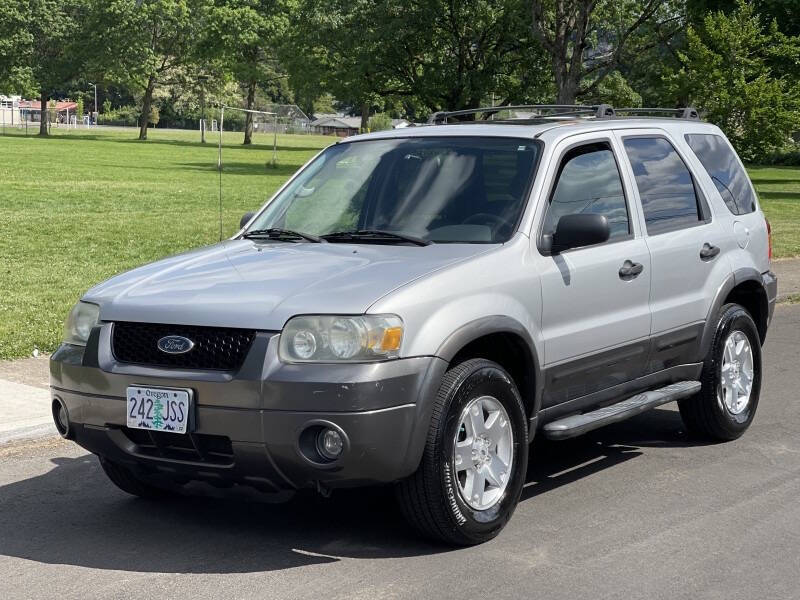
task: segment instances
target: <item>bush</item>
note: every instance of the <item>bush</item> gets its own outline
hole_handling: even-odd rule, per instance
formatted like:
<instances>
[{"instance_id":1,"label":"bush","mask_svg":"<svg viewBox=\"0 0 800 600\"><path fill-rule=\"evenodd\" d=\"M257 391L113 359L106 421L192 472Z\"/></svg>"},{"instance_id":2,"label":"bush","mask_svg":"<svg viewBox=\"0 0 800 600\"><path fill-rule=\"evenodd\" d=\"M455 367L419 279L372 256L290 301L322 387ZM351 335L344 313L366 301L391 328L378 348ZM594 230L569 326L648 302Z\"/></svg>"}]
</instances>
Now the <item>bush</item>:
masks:
<instances>
[{"instance_id":1,"label":"bush","mask_svg":"<svg viewBox=\"0 0 800 600\"><path fill-rule=\"evenodd\" d=\"M792 144L786 148L772 153L766 156L759 162L764 165L783 166L800 166L800 145L796 144Z\"/></svg>"},{"instance_id":2,"label":"bush","mask_svg":"<svg viewBox=\"0 0 800 600\"><path fill-rule=\"evenodd\" d=\"M392 129L392 119L388 114L384 113L378 113L369 118L368 123L368 127L369 131L380 131L385 130Z\"/></svg>"}]
</instances>

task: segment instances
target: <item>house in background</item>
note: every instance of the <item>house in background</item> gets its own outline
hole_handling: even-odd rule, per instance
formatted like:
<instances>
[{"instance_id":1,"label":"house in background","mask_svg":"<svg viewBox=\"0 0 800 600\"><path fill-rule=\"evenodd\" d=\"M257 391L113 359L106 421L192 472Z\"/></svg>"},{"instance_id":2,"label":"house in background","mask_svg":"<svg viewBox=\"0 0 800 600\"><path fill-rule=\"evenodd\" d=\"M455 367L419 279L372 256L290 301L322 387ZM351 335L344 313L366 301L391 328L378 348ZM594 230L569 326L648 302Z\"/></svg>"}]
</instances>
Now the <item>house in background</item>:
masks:
<instances>
[{"instance_id":1,"label":"house in background","mask_svg":"<svg viewBox=\"0 0 800 600\"><path fill-rule=\"evenodd\" d=\"M317 133L325 135L335 135L339 137L345 137L359 133L361 122L361 117L348 117L336 115L323 115L311 122L309 126L313 133Z\"/></svg>"},{"instance_id":2,"label":"house in background","mask_svg":"<svg viewBox=\"0 0 800 600\"><path fill-rule=\"evenodd\" d=\"M319 115L309 125L312 132L327 135L335 135L341 137L359 134L361 126L361 117L351 117L339 115ZM407 119L391 119L393 129L403 128L412 125Z\"/></svg>"}]
</instances>

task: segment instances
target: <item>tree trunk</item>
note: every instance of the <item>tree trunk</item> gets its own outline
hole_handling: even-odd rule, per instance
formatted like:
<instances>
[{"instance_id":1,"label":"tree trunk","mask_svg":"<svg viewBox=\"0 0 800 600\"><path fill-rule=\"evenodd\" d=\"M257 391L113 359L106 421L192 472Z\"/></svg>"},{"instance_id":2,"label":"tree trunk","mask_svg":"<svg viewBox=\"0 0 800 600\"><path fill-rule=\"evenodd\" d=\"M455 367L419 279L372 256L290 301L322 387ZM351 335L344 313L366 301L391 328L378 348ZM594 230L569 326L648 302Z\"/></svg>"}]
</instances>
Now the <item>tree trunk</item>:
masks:
<instances>
[{"instance_id":1,"label":"tree trunk","mask_svg":"<svg viewBox=\"0 0 800 600\"><path fill-rule=\"evenodd\" d=\"M243 145L248 145L252 144L253 122L253 113L247 112L249 113L245 113L245 128ZM255 103L256 84L256 80L249 80L247 87L246 109L250 110L254 110L253 107Z\"/></svg>"},{"instance_id":2,"label":"tree trunk","mask_svg":"<svg viewBox=\"0 0 800 600\"><path fill-rule=\"evenodd\" d=\"M361 111L361 132L366 132L368 128L369 124L369 118L370 106L366 102L362 104Z\"/></svg>"},{"instance_id":3,"label":"tree trunk","mask_svg":"<svg viewBox=\"0 0 800 600\"><path fill-rule=\"evenodd\" d=\"M556 103L562 105L575 105L577 92L580 81L580 69L577 75L571 72L566 63L566 57L553 57L553 69L557 92L557 98Z\"/></svg>"},{"instance_id":4,"label":"tree trunk","mask_svg":"<svg viewBox=\"0 0 800 600\"><path fill-rule=\"evenodd\" d=\"M155 84L155 78L151 75L148 81L148 84L146 88L142 103L142 112L140 122L140 130L138 140L147 140L147 134L152 104L152 100Z\"/></svg>"},{"instance_id":5,"label":"tree trunk","mask_svg":"<svg viewBox=\"0 0 800 600\"><path fill-rule=\"evenodd\" d=\"M48 111L49 94L44 90L40 90L40 129L39 136L46 136L50 133L48 131L49 119L49 109Z\"/></svg>"}]
</instances>

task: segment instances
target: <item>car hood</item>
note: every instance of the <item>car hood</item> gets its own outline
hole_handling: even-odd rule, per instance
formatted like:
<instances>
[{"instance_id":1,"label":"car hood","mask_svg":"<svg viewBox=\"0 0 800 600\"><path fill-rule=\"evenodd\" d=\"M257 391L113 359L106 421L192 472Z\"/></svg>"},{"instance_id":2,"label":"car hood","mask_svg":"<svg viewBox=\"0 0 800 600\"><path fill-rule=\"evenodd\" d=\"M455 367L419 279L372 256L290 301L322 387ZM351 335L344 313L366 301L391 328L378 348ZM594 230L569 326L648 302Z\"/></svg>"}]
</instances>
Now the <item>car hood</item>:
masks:
<instances>
[{"instance_id":1,"label":"car hood","mask_svg":"<svg viewBox=\"0 0 800 600\"><path fill-rule=\"evenodd\" d=\"M364 312L377 300L398 287L434 271L489 250L494 246L470 244L436 244L422 247L414 246L320 243L259 242L252 240L232 240L167 258L113 277L88 291L83 300L99 304L101 321L130 321L280 330L288 318L300 313L359 314Z\"/></svg>"}]
</instances>

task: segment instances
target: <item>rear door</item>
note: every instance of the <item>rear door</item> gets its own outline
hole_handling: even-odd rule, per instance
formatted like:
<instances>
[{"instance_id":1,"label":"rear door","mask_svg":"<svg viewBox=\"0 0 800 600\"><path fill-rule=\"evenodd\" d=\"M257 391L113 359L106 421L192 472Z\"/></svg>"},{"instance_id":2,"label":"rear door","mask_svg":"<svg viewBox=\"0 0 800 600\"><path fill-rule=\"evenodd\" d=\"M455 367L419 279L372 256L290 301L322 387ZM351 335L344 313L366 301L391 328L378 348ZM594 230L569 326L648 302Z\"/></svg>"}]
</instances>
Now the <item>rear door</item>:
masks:
<instances>
[{"instance_id":1,"label":"rear door","mask_svg":"<svg viewBox=\"0 0 800 600\"><path fill-rule=\"evenodd\" d=\"M610 133L593 133L568 138L556 146L547 179L553 182L541 207L535 239L540 250L542 237L553 232L560 216L578 213L598 213L607 216L611 227L611 238L605 243L570 250L551 256L539 250L536 267L541 274L542 296L542 331L545 359L545 394L541 405L545 408L592 393L635 378L641 374L647 354L650 329L649 297L651 272L649 252L638 225L638 216L619 168L619 147ZM627 275L620 269L634 265L639 274Z\"/></svg>"},{"instance_id":2,"label":"rear door","mask_svg":"<svg viewBox=\"0 0 800 600\"><path fill-rule=\"evenodd\" d=\"M626 165L635 184L635 196L641 209L641 225L646 234L646 241L650 251L652 266L650 305L652 316L652 348L646 371L652 372L697 360L702 329L717 291L731 272L725 251L727 241L696 178L689 168L680 148L663 130L632 130L616 132L625 152Z\"/></svg>"}]
</instances>

